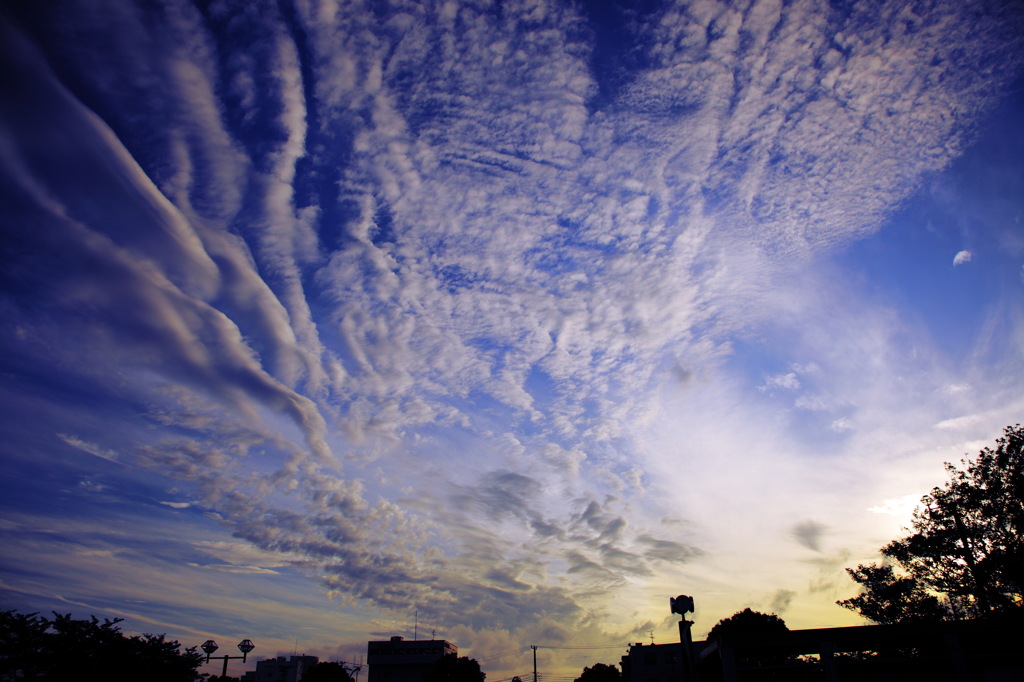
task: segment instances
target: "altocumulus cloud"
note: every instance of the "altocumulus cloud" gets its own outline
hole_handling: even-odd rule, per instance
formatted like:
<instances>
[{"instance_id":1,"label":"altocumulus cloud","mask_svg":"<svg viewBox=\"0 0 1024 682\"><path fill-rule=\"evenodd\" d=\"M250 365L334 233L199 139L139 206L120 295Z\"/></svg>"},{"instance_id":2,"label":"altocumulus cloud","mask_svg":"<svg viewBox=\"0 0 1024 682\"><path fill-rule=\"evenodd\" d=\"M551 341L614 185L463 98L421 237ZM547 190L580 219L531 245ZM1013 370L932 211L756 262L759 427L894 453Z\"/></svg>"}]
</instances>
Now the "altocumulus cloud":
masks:
<instances>
[{"instance_id":1,"label":"altocumulus cloud","mask_svg":"<svg viewBox=\"0 0 1024 682\"><path fill-rule=\"evenodd\" d=\"M66 3L58 16L22 2L3 19L3 89L0 126L7 261L2 277L9 353L23 385L36 384L37 419L58 425L70 395L101 397L106 430L79 418L58 437L74 448L178 480L196 505L223 519L237 537L322 581L333 594L390 610L417 604L427 619L453 626L577 624L594 615L596 595L702 556L678 526L665 526L636 458L630 430L657 412L659 390L677 367L699 367L728 354L730 335L758 318L759 283L828 247L864 235L915 189L922 175L951 163L974 119L1020 67L1020 15L994 4L943 2L865 8L816 2L665 3L652 10L599 10L587 3L510 1L499 11L476 2L194 4L171 1L158 6L120 2ZM823 526L809 520L791 530L798 543L818 551ZM792 373L768 377L765 389L796 391L801 381ZM272 564L224 564L221 570L274 571Z\"/></svg>"}]
</instances>

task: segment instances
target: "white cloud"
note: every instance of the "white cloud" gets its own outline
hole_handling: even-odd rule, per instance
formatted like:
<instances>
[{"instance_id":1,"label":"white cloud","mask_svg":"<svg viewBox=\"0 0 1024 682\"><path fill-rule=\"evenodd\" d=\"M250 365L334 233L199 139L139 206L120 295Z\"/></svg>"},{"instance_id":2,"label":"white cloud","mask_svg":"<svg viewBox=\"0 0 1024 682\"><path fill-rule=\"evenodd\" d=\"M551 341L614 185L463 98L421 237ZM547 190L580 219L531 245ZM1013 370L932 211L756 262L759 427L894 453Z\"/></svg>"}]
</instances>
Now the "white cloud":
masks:
<instances>
[{"instance_id":1,"label":"white cloud","mask_svg":"<svg viewBox=\"0 0 1024 682\"><path fill-rule=\"evenodd\" d=\"M955 256L953 260L953 265L956 266L971 262L973 255L971 251L965 250L960 250Z\"/></svg>"},{"instance_id":2,"label":"white cloud","mask_svg":"<svg viewBox=\"0 0 1024 682\"><path fill-rule=\"evenodd\" d=\"M961 431L972 426L976 426L985 421L981 414L970 414L951 418L945 419L935 424L935 428L942 430L955 431Z\"/></svg>"},{"instance_id":3,"label":"white cloud","mask_svg":"<svg viewBox=\"0 0 1024 682\"><path fill-rule=\"evenodd\" d=\"M118 453L111 449L102 447L98 444L86 441L72 435L59 433L56 436L69 445L83 451L111 462L118 462Z\"/></svg>"},{"instance_id":4,"label":"white cloud","mask_svg":"<svg viewBox=\"0 0 1024 682\"><path fill-rule=\"evenodd\" d=\"M912 493L902 497L884 500L880 505L869 507L868 511L877 514L881 514L896 517L904 521L910 519L912 511L920 504L923 493Z\"/></svg>"},{"instance_id":5,"label":"white cloud","mask_svg":"<svg viewBox=\"0 0 1024 682\"><path fill-rule=\"evenodd\" d=\"M830 429L836 432L840 433L848 431L854 428L852 423L849 419L841 418L833 421L830 425Z\"/></svg>"},{"instance_id":6,"label":"white cloud","mask_svg":"<svg viewBox=\"0 0 1024 682\"><path fill-rule=\"evenodd\" d=\"M191 567L228 573L241 574L264 574L279 575L278 571L257 566L242 566L231 564L207 564L203 565L192 563L188 563Z\"/></svg>"},{"instance_id":7,"label":"white cloud","mask_svg":"<svg viewBox=\"0 0 1024 682\"><path fill-rule=\"evenodd\" d=\"M785 374L772 375L767 377L764 385L759 388L763 391L777 388L787 390L795 390L800 388L801 384L797 376L793 371Z\"/></svg>"}]
</instances>

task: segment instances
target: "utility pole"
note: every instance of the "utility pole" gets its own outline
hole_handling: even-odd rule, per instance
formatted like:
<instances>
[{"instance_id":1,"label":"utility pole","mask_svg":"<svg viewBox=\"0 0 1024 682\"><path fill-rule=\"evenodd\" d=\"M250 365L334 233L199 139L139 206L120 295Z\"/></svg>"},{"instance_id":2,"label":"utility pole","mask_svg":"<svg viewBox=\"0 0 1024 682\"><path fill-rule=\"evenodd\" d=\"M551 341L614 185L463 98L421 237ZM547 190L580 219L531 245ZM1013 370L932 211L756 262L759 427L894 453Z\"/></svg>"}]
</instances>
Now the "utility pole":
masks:
<instances>
[{"instance_id":1,"label":"utility pole","mask_svg":"<svg viewBox=\"0 0 1024 682\"><path fill-rule=\"evenodd\" d=\"M530 645L533 650L533 682L538 682L537 663L537 645Z\"/></svg>"}]
</instances>

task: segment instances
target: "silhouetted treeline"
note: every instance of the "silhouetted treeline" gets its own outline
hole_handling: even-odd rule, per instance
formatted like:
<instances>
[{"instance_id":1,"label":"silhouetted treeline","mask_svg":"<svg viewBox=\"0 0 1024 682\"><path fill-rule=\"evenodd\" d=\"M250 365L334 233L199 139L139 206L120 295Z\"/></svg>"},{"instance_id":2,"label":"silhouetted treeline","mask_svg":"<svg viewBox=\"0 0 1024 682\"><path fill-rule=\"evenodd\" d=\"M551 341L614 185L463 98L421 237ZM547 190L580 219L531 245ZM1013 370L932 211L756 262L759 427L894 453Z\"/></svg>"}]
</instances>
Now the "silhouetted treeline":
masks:
<instances>
[{"instance_id":1,"label":"silhouetted treeline","mask_svg":"<svg viewBox=\"0 0 1024 682\"><path fill-rule=\"evenodd\" d=\"M0 611L0 681L15 680L19 682L81 680L103 680L107 682L194 682L203 656L190 647L181 652L179 642L166 640L164 635L148 635L124 636L117 625L122 619L105 619L101 622L93 616L88 620L73 619L70 614L55 614L52 619L33 614L22 614L12 610Z\"/></svg>"}]
</instances>

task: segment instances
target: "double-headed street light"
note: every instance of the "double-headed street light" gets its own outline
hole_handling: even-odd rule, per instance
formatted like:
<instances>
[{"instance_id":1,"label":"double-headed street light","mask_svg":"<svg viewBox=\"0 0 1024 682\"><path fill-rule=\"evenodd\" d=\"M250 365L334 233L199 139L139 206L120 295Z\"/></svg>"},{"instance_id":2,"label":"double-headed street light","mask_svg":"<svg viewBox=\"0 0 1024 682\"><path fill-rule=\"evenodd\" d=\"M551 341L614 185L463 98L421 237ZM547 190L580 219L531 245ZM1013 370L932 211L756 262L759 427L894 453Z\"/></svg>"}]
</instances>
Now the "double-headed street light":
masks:
<instances>
[{"instance_id":1,"label":"double-headed street light","mask_svg":"<svg viewBox=\"0 0 1024 682\"><path fill-rule=\"evenodd\" d=\"M247 639L243 639L237 646L242 653L242 656L233 656L225 655L222 657L219 656L215 658L223 658L223 668L221 677L225 678L229 659L240 659L245 662L248 653L252 651L255 647L251 640ZM206 662L209 663L212 654L219 648L215 641L211 639L206 641L201 645L201 649L206 653Z\"/></svg>"}]
</instances>

